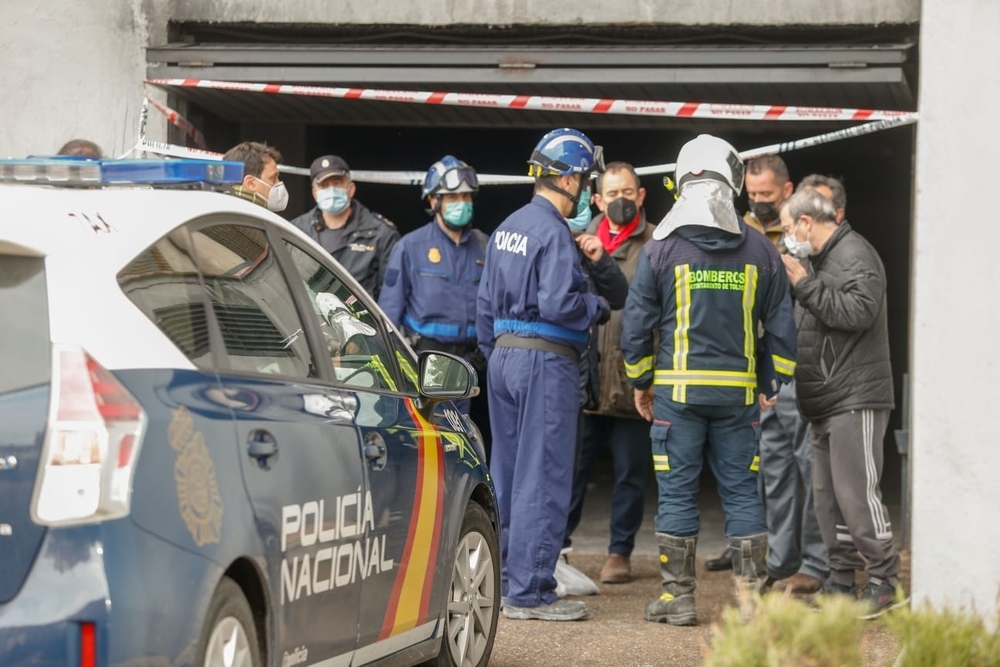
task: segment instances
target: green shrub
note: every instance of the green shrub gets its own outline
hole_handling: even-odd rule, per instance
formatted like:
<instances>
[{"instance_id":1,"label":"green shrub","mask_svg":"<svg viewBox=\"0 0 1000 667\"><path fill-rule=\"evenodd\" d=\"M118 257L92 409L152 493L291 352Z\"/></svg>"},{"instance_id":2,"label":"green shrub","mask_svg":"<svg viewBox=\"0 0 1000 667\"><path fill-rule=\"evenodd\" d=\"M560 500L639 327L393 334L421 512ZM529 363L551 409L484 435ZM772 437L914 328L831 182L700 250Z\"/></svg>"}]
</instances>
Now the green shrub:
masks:
<instances>
[{"instance_id":1,"label":"green shrub","mask_svg":"<svg viewBox=\"0 0 1000 667\"><path fill-rule=\"evenodd\" d=\"M896 667L994 667L1000 664L1000 632L988 630L979 615L948 609L937 611L926 606L914 611L903 609L886 617L885 625L897 635L902 652L896 663Z\"/></svg>"},{"instance_id":2,"label":"green shrub","mask_svg":"<svg viewBox=\"0 0 1000 667\"><path fill-rule=\"evenodd\" d=\"M820 600L817 609L791 597L774 594L759 597L742 590L738 594L739 608L727 608L713 634L711 649L704 662L705 667L859 667L863 664L861 641L864 622L859 620L859 605L842 595Z\"/></svg>"}]
</instances>

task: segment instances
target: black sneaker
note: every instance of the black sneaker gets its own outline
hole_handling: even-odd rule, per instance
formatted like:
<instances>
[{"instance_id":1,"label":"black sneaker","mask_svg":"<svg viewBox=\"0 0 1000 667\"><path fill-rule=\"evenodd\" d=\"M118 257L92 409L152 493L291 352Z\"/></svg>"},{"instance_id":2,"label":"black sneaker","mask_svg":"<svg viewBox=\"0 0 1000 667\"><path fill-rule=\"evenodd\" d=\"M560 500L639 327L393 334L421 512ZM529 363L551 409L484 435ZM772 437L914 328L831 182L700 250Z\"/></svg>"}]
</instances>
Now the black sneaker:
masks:
<instances>
[{"instance_id":1,"label":"black sneaker","mask_svg":"<svg viewBox=\"0 0 1000 667\"><path fill-rule=\"evenodd\" d=\"M828 577L824 582L819 591L813 596L805 599L806 603L814 607L818 607L818 601L822 598L837 595L848 596L855 601L858 597L858 590L856 584L846 585L835 582L832 577Z\"/></svg>"},{"instance_id":2,"label":"black sneaker","mask_svg":"<svg viewBox=\"0 0 1000 667\"><path fill-rule=\"evenodd\" d=\"M887 581L872 577L864 586L861 593L860 601L866 607L861 619L868 620L876 618L890 610L905 604L909 599L897 594L896 588Z\"/></svg>"},{"instance_id":3,"label":"black sneaker","mask_svg":"<svg viewBox=\"0 0 1000 667\"><path fill-rule=\"evenodd\" d=\"M733 554L731 549L727 547L719 557L705 561L705 569L711 571L720 571L731 570L733 567L732 558Z\"/></svg>"}]
</instances>

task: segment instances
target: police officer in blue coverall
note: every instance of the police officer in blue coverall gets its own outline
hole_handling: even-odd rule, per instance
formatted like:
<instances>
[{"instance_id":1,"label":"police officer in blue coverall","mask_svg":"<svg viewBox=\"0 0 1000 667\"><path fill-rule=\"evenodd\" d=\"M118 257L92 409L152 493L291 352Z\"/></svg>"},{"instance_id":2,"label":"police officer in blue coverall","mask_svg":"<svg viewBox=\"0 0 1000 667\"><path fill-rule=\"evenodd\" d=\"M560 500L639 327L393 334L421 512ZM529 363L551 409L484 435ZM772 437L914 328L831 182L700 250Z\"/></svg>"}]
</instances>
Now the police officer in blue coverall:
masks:
<instances>
[{"instance_id":1,"label":"police officer in blue coverall","mask_svg":"<svg viewBox=\"0 0 1000 667\"><path fill-rule=\"evenodd\" d=\"M506 618L517 620L533 619L567 621L586 618L585 603L557 598L554 572L566 526L574 468L580 380L579 356L587 349L589 327L609 317L608 301L586 290L579 252L565 220L590 203L581 198L591 172L602 168L602 151L585 134L564 127L545 134L529 158L529 173L537 178L533 200L513 213L496 229L487 247L486 266L478 293L477 330L479 345L488 358L488 397L493 440L490 467L496 488L501 526L501 584Z\"/></svg>"},{"instance_id":2,"label":"police officer in blue coverall","mask_svg":"<svg viewBox=\"0 0 1000 667\"><path fill-rule=\"evenodd\" d=\"M416 350L437 350L461 356L472 362L481 375L485 370L485 362L476 344L476 305L477 291L484 266L486 238L483 233L470 227L473 215L473 196L480 188L474 168L449 154L431 166L426 175L422 189L422 197L428 200L434 220L404 236L392 250L379 298L379 304L393 322L411 342ZM455 402L461 412L469 413L470 400Z\"/></svg>"},{"instance_id":3,"label":"police officer in blue coverall","mask_svg":"<svg viewBox=\"0 0 1000 667\"><path fill-rule=\"evenodd\" d=\"M770 405L780 385L792 380L795 365L796 335L787 276L781 275L782 259L766 236L749 231L734 209L733 199L743 186L743 164L735 148L717 137L703 134L681 147L676 173L680 197L644 247L626 304L621 341L627 376L634 387L636 408L651 424L653 463L659 489L659 502L655 525L661 563L662 595L645 606L645 620L680 625L696 625L694 559L700 523L696 497L705 456L716 479L726 518L726 533L733 556L734 574L755 588L767 575L767 528L758 487L760 419L759 405ZM654 350L654 331L659 330L659 350Z\"/></svg>"}]
</instances>

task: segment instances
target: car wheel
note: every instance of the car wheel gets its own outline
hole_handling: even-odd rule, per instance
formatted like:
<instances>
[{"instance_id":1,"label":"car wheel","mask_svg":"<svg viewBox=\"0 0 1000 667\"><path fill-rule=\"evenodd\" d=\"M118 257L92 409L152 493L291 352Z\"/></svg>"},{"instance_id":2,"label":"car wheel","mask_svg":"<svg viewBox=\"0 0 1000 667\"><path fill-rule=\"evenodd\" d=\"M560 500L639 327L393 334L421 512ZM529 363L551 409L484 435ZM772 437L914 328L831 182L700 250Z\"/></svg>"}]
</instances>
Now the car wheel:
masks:
<instances>
[{"instance_id":1,"label":"car wheel","mask_svg":"<svg viewBox=\"0 0 1000 667\"><path fill-rule=\"evenodd\" d=\"M435 663L440 667L482 667L488 664L495 637L500 605L500 573L499 550L496 532L485 510L478 503L470 502L463 521L462 530L455 556L445 619L445 631L441 651Z\"/></svg>"},{"instance_id":2,"label":"car wheel","mask_svg":"<svg viewBox=\"0 0 1000 667\"><path fill-rule=\"evenodd\" d=\"M251 608L239 586L231 579L223 577L208 608L198 647L195 664L199 667L262 667L261 651Z\"/></svg>"}]
</instances>

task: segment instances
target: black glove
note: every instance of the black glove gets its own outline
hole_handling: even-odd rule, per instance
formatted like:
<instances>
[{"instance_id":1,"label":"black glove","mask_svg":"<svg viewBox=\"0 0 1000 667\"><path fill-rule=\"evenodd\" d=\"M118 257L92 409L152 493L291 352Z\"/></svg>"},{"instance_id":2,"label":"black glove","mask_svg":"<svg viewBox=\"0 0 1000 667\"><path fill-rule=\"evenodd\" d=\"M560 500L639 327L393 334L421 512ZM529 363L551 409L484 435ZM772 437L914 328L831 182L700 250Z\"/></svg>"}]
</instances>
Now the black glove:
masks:
<instances>
[{"instance_id":1,"label":"black glove","mask_svg":"<svg viewBox=\"0 0 1000 667\"><path fill-rule=\"evenodd\" d=\"M486 371L487 365L487 360L485 355L477 345L470 353L470 361L479 376L483 377Z\"/></svg>"},{"instance_id":2,"label":"black glove","mask_svg":"<svg viewBox=\"0 0 1000 667\"><path fill-rule=\"evenodd\" d=\"M608 301L603 297L599 296L599 307L597 324L603 324L609 321L611 310Z\"/></svg>"}]
</instances>

